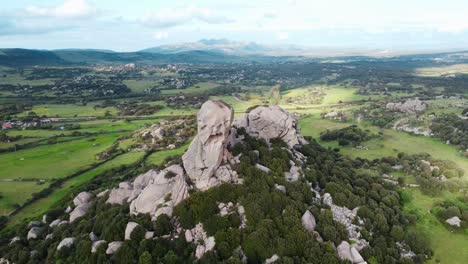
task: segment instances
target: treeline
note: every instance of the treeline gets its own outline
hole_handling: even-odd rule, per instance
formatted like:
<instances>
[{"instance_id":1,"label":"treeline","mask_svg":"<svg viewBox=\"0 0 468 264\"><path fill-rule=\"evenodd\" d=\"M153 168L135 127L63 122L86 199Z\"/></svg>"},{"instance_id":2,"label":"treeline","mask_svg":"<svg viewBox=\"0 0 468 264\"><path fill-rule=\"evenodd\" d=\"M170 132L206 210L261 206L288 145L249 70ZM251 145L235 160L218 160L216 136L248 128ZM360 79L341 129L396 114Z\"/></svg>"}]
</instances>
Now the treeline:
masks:
<instances>
[{"instance_id":1,"label":"treeline","mask_svg":"<svg viewBox=\"0 0 468 264\"><path fill-rule=\"evenodd\" d=\"M337 140L340 146L344 146L351 145L355 146L359 145L363 142L369 140L376 136L371 134L370 130L364 130L360 129L357 125L352 125L347 127L339 129L327 130L320 133L320 139L324 141L332 141Z\"/></svg>"},{"instance_id":2,"label":"treeline","mask_svg":"<svg viewBox=\"0 0 468 264\"><path fill-rule=\"evenodd\" d=\"M468 140L468 119L463 119L455 114L447 114L439 116L432 121L430 128L433 133L438 137L446 141L450 144L458 146L461 150L465 152L465 156L468 158Z\"/></svg>"}]
</instances>

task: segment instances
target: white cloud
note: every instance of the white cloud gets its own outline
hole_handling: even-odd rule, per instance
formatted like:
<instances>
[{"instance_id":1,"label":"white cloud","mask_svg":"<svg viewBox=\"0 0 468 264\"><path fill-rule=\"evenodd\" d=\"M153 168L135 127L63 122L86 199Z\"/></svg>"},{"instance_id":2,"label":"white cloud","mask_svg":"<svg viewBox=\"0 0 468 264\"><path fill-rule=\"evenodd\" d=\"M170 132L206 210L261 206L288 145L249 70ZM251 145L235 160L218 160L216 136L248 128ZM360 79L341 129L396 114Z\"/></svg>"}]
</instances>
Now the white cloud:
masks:
<instances>
[{"instance_id":1,"label":"white cloud","mask_svg":"<svg viewBox=\"0 0 468 264\"><path fill-rule=\"evenodd\" d=\"M156 32L153 34L153 38L157 40L161 40L166 39L170 36L169 35L167 32Z\"/></svg>"},{"instance_id":2,"label":"white cloud","mask_svg":"<svg viewBox=\"0 0 468 264\"><path fill-rule=\"evenodd\" d=\"M38 17L63 18L87 18L97 14L97 10L95 6L91 4L86 0L65 0L61 5L54 7L47 7L29 6L25 8L24 12L27 16Z\"/></svg>"},{"instance_id":3,"label":"white cloud","mask_svg":"<svg viewBox=\"0 0 468 264\"><path fill-rule=\"evenodd\" d=\"M221 24L228 23L232 22L232 20L223 16L218 15L214 13L211 9L205 8L188 7L188 8L167 9L163 9L155 12L149 12L144 15L139 21L146 26L160 28L165 28L172 27L188 23L195 22L201 22L209 24Z\"/></svg>"},{"instance_id":4,"label":"white cloud","mask_svg":"<svg viewBox=\"0 0 468 264\"><path fill-rule=\"evenodd\" d=\"M289 38L289 34L286 32L279 32L276 34L276 38L279 40L287 40Z\"/></svg>"}]
</instances>

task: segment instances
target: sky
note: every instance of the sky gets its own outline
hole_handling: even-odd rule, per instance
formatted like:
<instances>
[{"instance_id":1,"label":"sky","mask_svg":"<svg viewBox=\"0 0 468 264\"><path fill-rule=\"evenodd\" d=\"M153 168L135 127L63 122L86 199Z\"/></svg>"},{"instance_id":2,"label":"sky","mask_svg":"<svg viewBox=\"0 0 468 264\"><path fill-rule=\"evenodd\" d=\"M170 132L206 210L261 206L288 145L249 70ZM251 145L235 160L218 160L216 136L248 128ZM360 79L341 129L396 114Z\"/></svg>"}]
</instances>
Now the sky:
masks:
<instances>
[{"instance_id":1,"label":"sky","mask_svg":"<svg viewBox=\"0 0 468 264\"><path fill-rule=\"evenodd\" d=\"M468 49L468 0L281 0L241 0L231 1L209 0L163 0L43 0L39 1L25 0L4 1L0 4L0 48L62 49L67 48L81 48L108 49L118 51L135 51L150 47L176 43L197 41L201 39L224 38L236 41L250 41L270 45L281 45L292 44L313 47L412 50L431 50Z\"/></svg>"}]
</instances>

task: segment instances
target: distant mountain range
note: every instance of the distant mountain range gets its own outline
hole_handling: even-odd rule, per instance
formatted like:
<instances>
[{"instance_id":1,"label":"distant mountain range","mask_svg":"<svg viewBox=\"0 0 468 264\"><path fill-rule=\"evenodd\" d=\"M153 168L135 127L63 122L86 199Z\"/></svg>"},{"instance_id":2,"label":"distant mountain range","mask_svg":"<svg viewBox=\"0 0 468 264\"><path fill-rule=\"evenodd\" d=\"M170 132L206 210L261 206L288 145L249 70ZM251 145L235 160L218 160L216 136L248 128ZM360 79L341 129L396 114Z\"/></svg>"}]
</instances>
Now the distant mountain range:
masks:
<instances>
[{"instance_id":1,"label":"distant mountain range","mask_svg":"<svg viewBox=\"0 0 468 264\"><path fill-rule=\"evenodd\" d=\"M13 66L52 65L82 65L136 63L147 64L178 63L228 63L251 62L266 62L292 60L308 60L330 58L343 58L347 60L358 59L373 59L377 58L390 59L397 57L403 58L403 55L421 59L435 58L441 54L459 54L464 52L425 53L419 55L415 52L395 52L384 50L376 50L325 48L314 48L291 45L274 46L262 45L252 42L242 42L223 39L203 39L196 42L190 42L171 45L164 45L133 52L117 52L109 50L85 49L35 50L23 49L0 49L0 65Z\"/></svg>"},{"instance_id":2,"label":"distant mountain range","mask_svg":"<svg viewBox=\"0 0 468 264\"><path fill-rule=\"evenodd\" d=\"M140 51L141 52L155 53L166 54L174 54L182 52L195 51L206 51L223 54L234 55L241 55L266 54L274 50L270 47L265 46L252 42L241 42L233 41L225 39L203 39L196 42L188 42L170 45L164 45L145 49Z\"/></svg>"}]
</instances>

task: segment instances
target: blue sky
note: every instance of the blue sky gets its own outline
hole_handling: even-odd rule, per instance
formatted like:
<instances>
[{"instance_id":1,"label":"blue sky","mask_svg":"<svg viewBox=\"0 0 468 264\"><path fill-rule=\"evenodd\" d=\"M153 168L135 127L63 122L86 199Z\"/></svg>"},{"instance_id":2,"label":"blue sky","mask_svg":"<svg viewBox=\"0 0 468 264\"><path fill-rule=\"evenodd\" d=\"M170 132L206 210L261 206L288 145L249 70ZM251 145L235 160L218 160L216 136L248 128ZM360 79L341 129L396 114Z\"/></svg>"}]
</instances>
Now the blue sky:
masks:
<instances>
[{"instance_id":1,"label":"blue sky","mask_svg":"<svg viewBox=\"0 0 468 264\"><path fill-rule=\"evenodd\" d=\"M241 41L253 41L264 44L292 44L316 47L342 47L416 50L421 49L468 49L468 1L464 0L323 0L285 0L281 1L249 0L224 1L206 0L193 1L177 0L168 1L152 0L45 0L39 1L23 0L3 1L0 10L0 47L5 48L15 47L44 49L81 48L111 49L121 51L132 51L164 44L196 41L203 38L224 38Z\"/></svg>"}]
</instances>

